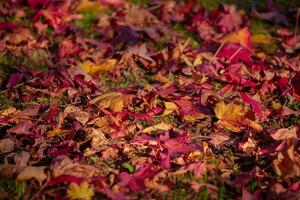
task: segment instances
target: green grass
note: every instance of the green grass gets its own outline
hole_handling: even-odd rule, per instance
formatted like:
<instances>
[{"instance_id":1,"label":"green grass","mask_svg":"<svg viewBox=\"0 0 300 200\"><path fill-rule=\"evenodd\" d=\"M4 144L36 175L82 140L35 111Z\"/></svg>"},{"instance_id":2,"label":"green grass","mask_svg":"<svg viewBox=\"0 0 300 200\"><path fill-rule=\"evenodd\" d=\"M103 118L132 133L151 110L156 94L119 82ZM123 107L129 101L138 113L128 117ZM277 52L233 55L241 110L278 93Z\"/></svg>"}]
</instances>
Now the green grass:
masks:
<instances>
[{"instance_id":1,"label":"green grass","mask_svg":"<svg viewBox=\"0 0 300 200\"><path fill-rule=\"evenodd\" d=\"M6 109L7 108L15 104L14 103L14 102L7 98L7 97L0 93L0 110Z\"/></svg>"},{"instance_id":2,"label":"green grass","mask_svg":"<svg viewBox=\"0 0 300 200\"><path fill-rule=\"evenodd\" d=\"M127 1L134 4L138 4L147 5L150 3L149 0L129 0Z\"/></svg>"},{"instance_id":3,"label":"green grass","mask_svg":"<svg viewBox=\"0 0 300 200\"><path fill-rule=\"evenodd\" d=\"M87 35L91 37L93 36L93 26L97 21L97 12L84 12L83 14L82 12L83 18L81 19L76 21L76 25L80 28L84 30Z\"/></svg>"},{"instance_id":4,"label":"green grass","mask_svg":"<svg viewBox=\"0 0 300 200\"><path fill-rule=\"evenodd\" d=\"M24 195L26 188L26 183L25 181L21 181L8 179L0 178L0 193L7 192L11 194L15 199L21 199Z\"/></svg>"},{"instance_id":5,"label":"green grass","mask_svg":"<svg viewBox=\"0 0 300 200\"><path fill-rule=\"evenodd\" d=\"M209 11L215 8L216 7L221 3L234 4L241 9L243 9L250 10L253 5L255 6L259 9L265 8L267 4L267 0L225 0L198 0L198 2L202 4L205 9ZM283 7L290 5L294 5L295 7L299 7L300 5L300 1L298 0L292 0L288 1L284 0L275 0L275 3L279 4L282 8Z\"/></svg>"},{"instance_id":6,"label":"green grass","mask_svg":"<svg viewBox=\"0 0 300 200\"><path fill-rule=\"evenodd\" d=\"M39 49L35 49L37 50L33 50L30 54L30 56L23 54L19 55L8 53L0 53L0 66L7 66L8 68L13 66L14 67L22 66L27 67L30 69L36 70L40 70L44 71L48 69L48 67L46 61L47 56L48 58L48 54L45 50Z\"/></svg>"},{"instance_id":7,"label":"green grass","mask_svg":"<svg viewBox=\"0 0 300 200\"><path fill-rule=\"evenodd\" d=\"M201 41L197 39L197 37L196 33L194 33L186 29L184 25L178 23L174 25L174 29L180 34L179 40L183 42L187 40L185 39L189 39L189 41L192 47L194 48L198 48L202 46L202 45Z\"/></svg>"}]
</instances>

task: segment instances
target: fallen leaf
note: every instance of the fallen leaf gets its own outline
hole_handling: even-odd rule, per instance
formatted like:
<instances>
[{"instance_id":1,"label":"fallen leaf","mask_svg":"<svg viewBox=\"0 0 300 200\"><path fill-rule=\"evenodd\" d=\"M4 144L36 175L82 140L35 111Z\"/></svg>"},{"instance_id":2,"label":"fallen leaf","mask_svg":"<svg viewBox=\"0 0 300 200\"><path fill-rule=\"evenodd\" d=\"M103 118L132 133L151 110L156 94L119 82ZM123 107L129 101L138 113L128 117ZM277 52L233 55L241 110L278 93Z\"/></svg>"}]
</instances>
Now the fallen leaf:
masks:
<instances>
[{"instance_id":1,"label":"fallen leaf","mask_svg":"<svg viewBox=\"0 0 300 200\"><path fill-rule=\"evenodd\" d=\"M91 200L94 195L94 191L93 189L89 187L89 185L87 181L84 181L79 185L75 183L71 183L68 188L67 192L67 196L72 200L78 199L83 200Z\"/></svg>"},{"instance_id":2,"label":"fallen leaf","mask_svg":"<svg viewBox=\"0 0 300 200\"><path fill-rule=\"evenodd\" d=\"M222 38L220 40L221 43L237 43L243 47L247 48L248 49L252 49L252 46L250 42L251 38L251 35L247 27L244 28L236 32L233 32L228 34Z\"/></svg>"},{"instance_id":3,"label":"fallen leaf","mask_svg":"<svg viewBox=\"0 0 300 200\"><path fill-rule=\"evenodd\" d=\"M144 183L147 188L153 189L158 191L159 192L167 192L171 189L168 186L161 183L159 182L163 182L161 181L167 178L167 172L165 171L163 171L155 175L152 179L148 179L148 178L144 180Z\"/></svg>"},{"instance_id":4,"label":"fallen leaf","mask_svg":"<svg viewBox=\"0 0 300 200\"><path fill-rule=\"evenodd\" d=\"M186 121L190 122L194 122L198 120L199 119L203 119L207 117L208 116L202 113L194 113L192 114L188 114L184 115L183 119Z\"/></svg>"},{"instance_id":5,"label":"fallen leaf","mask_svg":"<svg viewBox=\"0 0 300 200\"><path fill-rule=\"evenodd\" d=\"M60 136L65 135L69 133L69 130L64 130L57 128L52 130L51 130L47 132L47 134L49 137Z\"/></svg>"},{"instance_id":6,"label":"fallen leaf","mask_svg":"<svg viewBox=\"0 0 300 200\"><path fill-rule=\"evenodd\" d=\"M79 122L83 125L84 125L88 122L90 114L86 112L81 110L80 108L73 106L67 106L64 111L64 117L68 117L67 116L76 120Z\"/></svg>"},{"instance_id":7,"label":"fallen leaf","mask_svg":"<svg viewBox=\"0 0 300 200\"><path fill-rule=\"evenodd\" d=\"M225 104L224 101L220 101L222 102L217 103L214 109L216 116L219 120L216 125L219 125L223 127L228 129L233 132L241 132L241 127L246 126L246 127L250 127L256 130L261 131L262 127L257 123L245 117L246 111L242 106L243 105L238 105L231 102L232 103Z\"/></svg>"},{"instance_id":8,"label":"fallen leaf","mask_svg":"<svg viewBox=\"0 0 300 200\"><path fill-rule=\"evenodd\" d=\"M8 153L14 150L14 143L11 139L7 138L0 140L0 154L4 153Z\"/></svg>"},{"instance_id":9,"label":"fallen leaf","mask_svg":"<svg viewBox=\"0 0 300 200\"><path fill-rule=\"evenodd\" d=\"M76 10L78 12L98 12L104 9L99 2L99 1L84 0L80 0L79 4L77 5Z\"/></svg>"},{"instance_id":10,"label":"fallen leaf","mask_svg":"<svg viewBox=\"0 0 300 200\"><path fill-rule=\"evenodd\" d=\"M179 109L177 105L175 103L171 102L164 102L165 107L165 111L164 111L163 115L167 115L175 111L178 112L178 108Z\"/></svg>"},{"instance_id":11,"label":"fallen leaf","mask_svg":"<svg viewBox=\"0 0 300 200\"><path fill-rule=\"evenodd\" d=\"M112 70L115 66L117 62L117 60L115 59L109 59L104 62L100 64L96 64L88 61L81 63L80 65L85 72L92 75L101 72L107 72Z\"/></svg>"},{"instance_id":12,"label":"fallen leaf","mask_svg":"<svg viewBox=\"0 0 300 200\"><path fill-rule=\"evenodd\" d=\"M275 132L272 135L271 133L271 137L275 140L279 140L278 141L282 140L293 139L297 139L297 131L296 127L293 126L292 128L283 128L279 129Z\"/></svg>"},{"instance_id":13,"label":"fallen leaf","mask_svg":"<svg viewBox=\"0 0 300 200\"><path fill-rule=\"evenodd\" d=\"M218 132L218 133L213 134L210 141L208 142L210 143L217 146L224 144L225 142L230 140L230 137L224 133L222 133Z\"/></svg>"},{"instance_id":14,"label":"fallen leaf","mask_svg":"<svg viewBox=\"0 0 300 200\"><path fill-rule=\"evenodd\" d=\"M96 104L97 103L104 108L109 108L113 111L115 112L119 112L123 110L123 108L128 106L131 102L133 97L133 95L125 95L118 92L107 92L95 98L88 103L92 104Z\"/></svg>"},{"instance_id":15,"label":"fallen leaf","mask_svg":"<svg viewBox=\"0 0 300 200\"><path fill-rule=\"evenodd\" d=\"M0 118L9 116L10 115L17 113L17 109L14 107L10 107L1 111L0 112Z\"/></svg>"},{"instance_id":16,"label":"fallen leaf","mask_svg":"<svg viewBox=\"0 0 300 200\"><path fill-rule=\"evenodd\" d=\"M93 128L89 128L85 129L87 133L89 138L92 138L92 146L94 147L98 147L102 145L107 144L109 143L103 132L97 129Z\"/></svg>"},{"instance_id":17,"label":"fallen leaf","mask_svg":"<svg viewBox=\"0 0 300 200\"><path fill-rule=\"evenodd\" d=\"M39 183L41 186L42 184L42 183L47 177L47 176L44 171L45 167L39 167L31 166L27 166L18 174L17 179L18 180L30 180L32 178L36 179Z\"/></svg>"},{"instance_id":18,"label":"fallen leaf","mask_svg":"<svg viewBox=\"0 0 300 200\"><path fill-rule=\"evenodd\" d=\"M144 131L141 132L148 133L154 131L161 130L166 131L172 129L172 125L165 122L162 122L158 124L153 126L148 127L142 130Z\"/></svg>"}]
</instances>

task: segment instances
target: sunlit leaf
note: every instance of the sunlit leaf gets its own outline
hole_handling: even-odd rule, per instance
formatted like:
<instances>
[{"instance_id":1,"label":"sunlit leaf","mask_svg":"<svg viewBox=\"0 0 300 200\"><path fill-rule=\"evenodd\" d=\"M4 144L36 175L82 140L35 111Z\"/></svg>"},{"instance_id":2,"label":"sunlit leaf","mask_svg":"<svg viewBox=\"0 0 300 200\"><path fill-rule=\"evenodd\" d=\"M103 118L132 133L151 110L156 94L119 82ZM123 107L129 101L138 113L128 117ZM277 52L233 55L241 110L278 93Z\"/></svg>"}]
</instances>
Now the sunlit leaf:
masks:
<instances>
[{"instance_id":1,"label":"sunlit leaf","mask_svg":"<svg viewBox=\"0 0 300 200\"><path fill-rule=\"evenodd\" d=\"M244 116L246 114L247 110L244 109L242 105L231 103L226 104L222 101L218 103L217 103L214 109L214 111L216 116L219 120L216 124L219 125L233 132L240 132L242 127L250 127L256 130L262 131L262 127L256 122L249 119Z\"/></svg>"},{"instance_id":2,"label":"sunlit leaf","mask_svg":"<svg viewBox=\"0 0 300 200\"><path fill-rule=\"evenodd\" d=\"M178 107L175 103L171 102L164 102L165 108L166 108L163 114L163 115L167 115L175 111L177 112L179 108Z\"/></svg>"},{"instance_id":3,"label":"sunlit leaf","mask_svg":"<svg viewBox=\"0 0 300 200\"><path fill-rule=\"evenodd\" d=\"M85 72L92 75L101 72L107 72L112 70L115 66L117 62L117 60L113 59L109 59L104 62L100 64L96 64L88 61L81 63L80 65Z\"/></svg>"},{"instance_id":4,"label":"sunlit leaf","mask_svg":"<svg viewBox=\"0 0 300 200\"><path fill-rule=\"evenodd\" d=\"M91 187L90 189L88 182L85 181L78 185L75 183L71 183L68 188L67 192L67 196L72 200L78 199L81 200L91 200L94 195L94 191Z\"/></svg>"},{"instance_id":5,"label":"sunlit leaf","mask_svg":"<svg viewBox=\"0 0 300 200\"><path fill-rule=\"evenodd\" d=\"M225 43L237 43L244 47L248 49L252 49L251 42L250 44L251 35L247 27L244 28L236 32L229 33L229 34L223 37L220 41L220 42Z\"/></svg>"},{"instance_id":6,"label":"sunlit leaf","mask_svg":"<svg viewBox=\"0 0 300 200\"><path fill-rule=\"evenodd\" d=\"M77 5L76 10L78 12L85 12L89 11L89 12L93 11L94 12L98 12L104 9L99 2L100 1L84 0L80 0L79 4Z\"/></svg>"},{"instance_id":7,"label":"sunlit leaf","mask_svg":"<svg viewBox=\"0 0 300 200\"><path fill-rule=\"evenodd\" d=\"M50 137L58 136L62 136L69 133L71 131L67 130L63 130L58 128L51 130L47 132L47 135Z\"/></svg>"},{"instance_id":8,"label":"sunlit leaf","mask_svg":"<svg viewBox=\"0 0 300 200\"><path fill-rule=\"evenodd\" d=\"M125 95L118 92L107 92L109 93L105 93L97 97L90 101L90 104L95 104L97 103L104 108L109 108L113 111L115 112L119 112L123 110L123 108L128 106L130 103L133 97L133 95Z\"/></svg>"},{"instance_id":9,"label":"sunlit leaf","mask_svg":"<svg viewBox=\"0 0 300 200\"><path fill-rule=\"evenodd\" d=\"M159 130L164 130L162 131L170 130L172 127L172 125L165 122L162 122L156 125L145 128L142 132L146 133Z\"/></svg>"}]
</instances>

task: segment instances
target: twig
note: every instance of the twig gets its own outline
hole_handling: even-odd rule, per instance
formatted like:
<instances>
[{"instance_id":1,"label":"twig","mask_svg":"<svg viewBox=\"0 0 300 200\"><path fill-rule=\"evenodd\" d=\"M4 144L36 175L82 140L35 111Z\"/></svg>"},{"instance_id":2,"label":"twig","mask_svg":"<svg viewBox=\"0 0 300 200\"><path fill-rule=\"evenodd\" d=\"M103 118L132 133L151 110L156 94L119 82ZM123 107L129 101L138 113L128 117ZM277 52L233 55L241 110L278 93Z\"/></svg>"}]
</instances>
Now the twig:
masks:
<instances>
[{"instance_id":1,"label":"twig","mask_svg":"<svg viewBox=\"0 0 300 200\"><path fill-rule=\"evenodd\" d=\"M210 64L214 61L216 57L221 50L225 44L225 42L221 43L221 44L217 50L209 63Z\"/></svg>"}]
</instances>

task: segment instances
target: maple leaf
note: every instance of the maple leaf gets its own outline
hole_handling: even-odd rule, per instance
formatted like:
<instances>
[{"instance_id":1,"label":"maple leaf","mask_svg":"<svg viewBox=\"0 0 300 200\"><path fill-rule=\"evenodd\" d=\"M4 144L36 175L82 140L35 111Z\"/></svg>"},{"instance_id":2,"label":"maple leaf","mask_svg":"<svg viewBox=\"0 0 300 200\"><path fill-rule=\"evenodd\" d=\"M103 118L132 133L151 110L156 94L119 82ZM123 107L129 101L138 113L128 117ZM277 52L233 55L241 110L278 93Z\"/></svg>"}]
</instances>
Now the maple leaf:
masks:
<instances>
[{"instance_id":1,"label":"maple leaf","mask_svg":"<svg viewBox=\"0 0 300 200\"><path fill-rule=\"evenodd\" d=\"M159 130L164 130L162 131L170 130L172 127L172 125L165 122L162 122L156 125L145 128L142 132L146 133Z\"/></svg>"},{"instance_id":2,"label":"maple leaf","mask_svg":"<svg viewBox=\"0 0 300 200\"><path fill-rule=\"evenodd\" d=\"M28 180L32 178L34 178L38 181L41 186L42 184L42 183L47 177L47 176L44 171L44 168L46 167L39 167L31 166L27 166L18 174L17 179L18 180Z\"/></svg>"},{"instance_id":3,"label":"maple leaf","mask_svg":"<svg viewBox=\"0 0 300 200\"><path fill-rule=\"evenodd\" d=\"M163 115L167 115L175 111L178 112L178 108L179 109L177 105L175 103L171 102L164 102L165 108L166 108L163 114Z\"/></svg>"},{"instance_id":4,"label":"maple leaf","mask_svg":"<svg viewBox=\"0 0 300 200\"><path fill-rule=\"evenodd\" d=\"M94 191L93 189L89 187L89 185L87 181L84 181L79 185L75 183L71 183L68 188L67 192L67 196L72 200L78 199L83 200L91 200L94 195Z\"/></svg>"},{"instance_id":5,"label":"maple leaf","mask_svg":"<svg viewBox=\"0 0 300 200\"><path fill-rule=\"evenodd\" d=\"M47 134L49 137L60 136L64 135L69 133L69 130L64 130L57 128L52 130L51 130L47 132Z\"/></svg>"},{"instance_id":6,"label":"maple leaf","mask_svg":"<svg viewBox=\"0 0 300 200\"><path fill-rule=\"evenodd\" d=\"M124 107L128 106L132 100L133 96L134 95L125 95L121 93L117 92L107 92L95 98L88 103L92 104L96 104L97 103L104 108L109 108L114 112L118 112L122 111Z\"/></svg>"},{"instance_id":7,"label":"maple leaf","mask_svg":"<svg viewBox=\"0 0 300 200\"><path fill-rule=\"evenodd\" d=\"M221 26L222 33L223 32L237 30L242 23L242 16L238 11L237 13L236 6L234 5L230 5L222 4L223 9L226 11L226 14L224 14L218 23L219 26Z\"/></svg>"},{"instance_id":8,"label":"maple leaf","mask_svg":"<svg viewBox=\"0 0 300 200\"><path fill-rule=\"evenodd\" d=\"M80 65L85 72L92 75L101 72L106 72L111 71L114 67L116 65L117 61L116 59L109 59L104 62L100 64L96 64L88 61L81 63Z\"/></svg>"},{"instance_id":9,"label":"maple leaf","mask_svg":"<svg viewBox=\"0 0 300 200\"><path fill-rule=\"evenodd\" d=\"M244 47L251 50L252 48L252 46L250 42L251 38L251 34L248 29L247 27L244 28L236 32L233 32L226 35L222 38L221 37L220 42L225 43L237 43L243 47Z\"/></svg>"},{"instance_id":10,"label":"maple leaf","mask_svg":"<svg viewBox=\"0 0 300 200\"><path fill-rule=\"evenodd\" d=\"M220 101L222 102L217 103L214 109L214 111L216 116L219 120L217 124L223 127L228 129L233 132L240 132L242 126L250 127L256 130L262 131L262 127L257 123L245 117L246 111L242 106L243 105L238 105L231 102L232 103L225 104L224 101Z\"/></svg>"},{"instance_id":11,"label":"maple leaf","mask_svg":"<svg viewBox=\"0 0 300 200\"><path fill-rule=\"evenodd\" d=\"M79 4L77 5L76 10L78 12L98 12L104 9L104 8L99 2L99 1L84 0L80 0Z\"/></svg>"}]
</instances>

